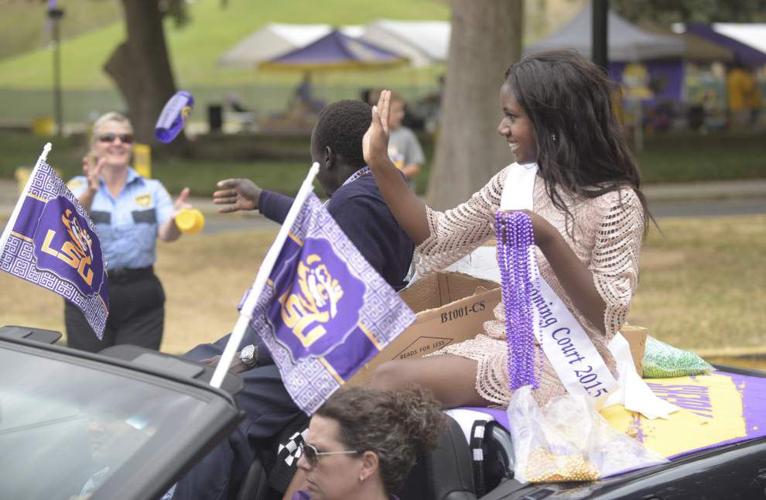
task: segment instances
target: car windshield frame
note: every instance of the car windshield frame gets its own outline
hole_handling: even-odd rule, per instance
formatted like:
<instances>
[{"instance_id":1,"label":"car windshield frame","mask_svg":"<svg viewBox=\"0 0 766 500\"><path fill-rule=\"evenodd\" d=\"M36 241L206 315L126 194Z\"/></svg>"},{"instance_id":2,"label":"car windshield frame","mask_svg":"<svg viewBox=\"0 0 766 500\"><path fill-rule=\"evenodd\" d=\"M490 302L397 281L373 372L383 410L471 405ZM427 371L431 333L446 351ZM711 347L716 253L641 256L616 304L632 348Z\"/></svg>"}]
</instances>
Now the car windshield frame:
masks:
<instances>
[{"instance_id":1,"label":"car windshield frame","mask_svg":"<svg viewBox=\"0 0 766 500\"><path fill-rule=\"evenodd\" d=\"M62 415L61 422L87 418L91 426L91 415L102 415L99 411L111 406L130 410L116 413L111 422L118 422L123 426L113 432L118 435L131 432L130 427L144 432L149 425L150 432L135 433L137 439L143 439L124 457L109 470L106 479L99 478L88 498L131 499L158 498L204 454L234 429L242 417L231 394L195 379L204 369L164 354L149 352L133 346L121 346L124 356L113 357L82 352L55 345L46 345L23 340L0 338L0 352L21 358L26 355L34 357L35 365L54 366L54 372L74 372L81 381L84 374L92 373L96 380L103 379L106 385L130 387L133 393L133 403L122 404L116 390L109 395L97 394L82 405L82 394L72 389L73 399L67 394L51 398L51 403L69 411L69 415ZM0 399L5 396L19 408L28 401L38 401L32 392L23 397L11 387L16 379L16 387L23 385L16 378L0 383ZM17 423L22 420L6 414L6 422L11 421L7 436L25 429ZM135 394L154 400L147 404L136 405ZM42 389L39 401L47 402L48 391ZM66 387L66 381L54 380L50 384ZM30 372L20 373L18 377L34 377ZM75 414L72 409L84 407L86 411ZM138 407L157 410L135 412ZM37 477L46 477L44 468ZM162 420L153 416L162 415ZM90 438L91 427L87 431Z\"/></svg>"}]
</instances>

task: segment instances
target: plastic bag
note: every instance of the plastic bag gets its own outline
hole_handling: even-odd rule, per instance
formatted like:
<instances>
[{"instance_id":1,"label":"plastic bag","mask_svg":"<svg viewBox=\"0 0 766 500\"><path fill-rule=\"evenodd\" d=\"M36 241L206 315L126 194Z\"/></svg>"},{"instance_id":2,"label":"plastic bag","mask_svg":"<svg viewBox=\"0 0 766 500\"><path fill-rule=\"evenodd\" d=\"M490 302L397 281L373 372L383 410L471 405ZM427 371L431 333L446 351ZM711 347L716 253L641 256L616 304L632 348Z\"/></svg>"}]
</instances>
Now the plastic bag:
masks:
<instances>
[{"instance_id":1,"label":"plastic bag","mask_svg":"<svg viewBox=\"0 0 766 500\"><path fill-rule=\"evenodd\" d=\"M695 353L676 348L648 335L643 360L643 378L665 378L707 374L715 368Z\"/></svg>"},{"instance_id":2,"label":"plastic bag","mask_svg":"<svg viewBox=\"0 0 766 500\"><path fill-rule=\"evenodd\" d=\"M529 386L524 386L513 393L508 410L509 423L514 445L515 465L514 476L518 481L538 483L543 482L590 481L668 461L664 457L646 448L638 441L612 428L584 397L567 395L553 399L543 408L539 407Z\"/></svg>"}]
</instances>

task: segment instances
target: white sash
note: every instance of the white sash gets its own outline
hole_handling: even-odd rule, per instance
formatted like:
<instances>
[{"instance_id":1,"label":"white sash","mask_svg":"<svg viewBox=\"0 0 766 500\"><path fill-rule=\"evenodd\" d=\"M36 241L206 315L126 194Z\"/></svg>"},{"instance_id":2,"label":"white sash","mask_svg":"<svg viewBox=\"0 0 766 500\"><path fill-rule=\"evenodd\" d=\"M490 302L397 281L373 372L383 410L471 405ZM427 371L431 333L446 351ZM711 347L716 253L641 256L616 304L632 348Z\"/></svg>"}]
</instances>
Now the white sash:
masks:
<instances>
[{"instance_id":1,"label":"white sash","mask_svg":"<svg viewBox=\"0 0 766 500\"><path fill-rule=\"evenodd\" d=\"M537 272L535 250L531 247L531 262L533 262L533 277L539 284L532 295L533 311L533 324L536 336L546 356L569 393L574 395L589 396L595 400L597 407L602 407L610 395L618 389L619 385L581 325L554 291ZM534 183L537 171L537 164L522 164L515 163L508 168L506 182L503 189L500 210L520 210L533 208Z\"/></svg>"},{"instance_id":2,"label":"white sash","mask_svg":"<svg viewBox=\"0 0 766 500\"><path fill-rule=\"evenodd\" d=\"M533 277L538 277L539 292L533 294L533 323L536 335L546 356L569 393L575 395L589 396L594 399L597 407L622 403L630 410L640 412L649 418L666 417L678 408L656 397L636 372L627 342L619 332L608 346L616 360L620 381L615 380L601 356L580 324L553 290L537 272L535 251L532 247L531 262L535 263ZM500 210L533 210L534 184L538 167L536 163L522 164L514 163L509 168L501 199Z\"/></svg>"}]
</instances>

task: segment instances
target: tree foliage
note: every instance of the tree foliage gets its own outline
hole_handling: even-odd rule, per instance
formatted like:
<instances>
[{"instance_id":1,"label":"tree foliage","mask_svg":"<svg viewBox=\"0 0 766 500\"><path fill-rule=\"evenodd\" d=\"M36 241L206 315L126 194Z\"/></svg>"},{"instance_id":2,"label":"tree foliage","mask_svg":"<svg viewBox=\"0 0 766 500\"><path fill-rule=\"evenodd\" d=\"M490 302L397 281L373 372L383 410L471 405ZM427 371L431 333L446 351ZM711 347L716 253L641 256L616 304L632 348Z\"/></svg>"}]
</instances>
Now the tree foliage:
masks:
<instances>
[{"instance_id":1,"label":"tree foliage","mask_svg":"<svg viewBox=\"0 0 766 500\"><path fill-rule=\"evenodd\" d=\"M627 19L635 22L648 21L663 25L669 25L675 22L753 22L766 21L766 0L611 0L610 5L614 10Z\"/></svg>"}]
</instances>

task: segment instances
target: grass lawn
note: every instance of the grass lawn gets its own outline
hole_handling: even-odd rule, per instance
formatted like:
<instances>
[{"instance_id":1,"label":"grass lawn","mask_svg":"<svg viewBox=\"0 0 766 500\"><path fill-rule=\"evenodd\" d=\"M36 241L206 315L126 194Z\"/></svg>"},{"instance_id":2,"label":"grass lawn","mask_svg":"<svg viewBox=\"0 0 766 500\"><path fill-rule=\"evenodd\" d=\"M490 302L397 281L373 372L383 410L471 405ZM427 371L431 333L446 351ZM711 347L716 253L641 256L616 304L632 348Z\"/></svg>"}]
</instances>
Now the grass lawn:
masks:
<instances>
[{"instance_id":1,"label":"grass lawn","mask_svg":"<svg viewBox=\"0 0 766 500\"><path fill-rule=\"evenodd\" d=\"M640 284L631 313L631 322L648 327L653 335L674 345L724 354L727 349L734 352L763 348L766 344L766 262L766 216L738 216L740 217L661 219L662 237L654 228L650 233L641 256Z\"/></svg>"},{"instance_id":2,"label":"grass lawn","mask_svg":"<svg viewBox=\"0 0 766 500\"><path fill-rule=\"evenodd\" d=\"M276 233L270 232L232 232L214 236L198 236L185 238L174 244L159 243L157 271L162 280L167 297L164 341L161 349L168 352L179 353L201 342L217 339L232 328L237 318L237 305L243 293L251 284L262 258ZM63 332L63 300L54 294L4 273L0 273L0 325L16 324L52 329Z\"/></svg>"},{"instance_id":3,"label":"grass lawn","mask_svg":"<svg viewBox=\"0 0 766 500\"><path fill-rule=\"evenodd\" d=\"M762 257L766 252L766 216L743 216L737 217L694 219L662 219L663 237L654 229L648 236L641 258L640 286L629 318L632 323L648 327L652 335L677 346L717 354L766 346L766 288L766 268ZM187 237L174 244L159 244L158 273L162 279L168 299L163 350L177 354L201 342L214 340L231 329L236 319L236 306L244 291L251 283L275 231L249 231ZM63 331L63 304L56 295L0 272L0 324L21 324Z\"/></svg>"},{"instance_id":4,"label":"grass lawn","mask_svg":"<svg viewBox=\"0 0 766 500\"><path fill-rule=\"evenodd\" d=\"M434 0L390 0L386 2L370 2L366 0L322 0L321 7L313 0L229 0L227 8L221 8L219 1L194 2L187 5L192 21L182 28L176 28L172 19L165 20L165 33L177 85L182 88L189 86L227 86L254 83L253 70L224 68L216 64L221 54L268 22L285 23L324 23L337 26L367 23L379 18L448 20L450 12L448 3ZM125 29L120 17L116 22L108 22L106 13L101 19L104 24L95 24L98 28L62 43L62 83L65 90L109 88L111 84L101 68L114 49L123 39ZM48 88L52 80L51 53L46 47L38 50L0 61L0 87L25 89ZM34 23L39 35L45 22L38 9L22 12L17 8L8 12L0 26L17 22L23 25ZM368 85L380 83L380 73L376 74L360 74L336 73L325 78L326 83L351 80ZM406 82L424 72L402 71L386 71L386 78L391 78L393 84ZM296 82L300 75L267 74L257 78L259 82L284 83ZM61 23L66 25L67 17ZM75 12L85 9L75 8Z\"/></svg>"},{"instance_id":5,"label":"grass lawn","mask_svg":"<svg viewBox=\"0 0 766 500\"><path fill-rule=\"evenodd\" d=\"M2 10L3 14L0 18L0 59L39 49L46 46L51 38L47 17L48 2L3 2ZM59 5L65 9L65 19L60 23L61 39L66 40L119 20L121 15L121 6L116 2L92 1L88 0L79 2L63 2Z\"/></svg>"},{"instance_id":6,"label":"grass lawn","mask_svg":"<svg viewBox=\"0 0 766 500\"><path fill-rule=\"evenodd\" d=\"M653 137L647 140L646 149L637 155L644 182L649 184L671 182L708 181L734 179L766 178L766 159L764 145L766 141L766 130L756 133L723 133L704 135L685 133L672 133Z\"/></svg>"},{"instance_id":7,"label":"grass lawn","mask_svg":"<svg viewBox=\"0 0 766 500\"><path fill-rule=\"evenodd\" d=\"M310 0L229 0L226 8L221 8L221 1L188 2L191 22L182 27L175 26L175 21L169 18L165 22L165 34L176 87L193 92L200 117L209 104L221 104L228 93L235 93L248 106L264 114L284 110L290 95L302 76L301 72L256 72L253 67L237 68L219 66L218 61L223 53L268 23L321 23L335 26L364 25L380 18L414 20L448 20L450 13L449 3L438 0L393 0L375 3L364 0L324 0L319 4ZM65 38L61 45L61 76L63 112L66 121L85 122L91 115L125 107L124 101L103 69L113 50L126 38L122 10L114 1L79 0L76 5L64 5L68 12L61 25L65 33L80 35ZM0 17L0 27L19 34L21 41L10 35L0 37L0 46L5 39L28 45L23 39L32 36L40 39L34 50L3 58L0 48L0 121L29 124L35 117L52 115L52 53L49 46L42 9L24 6L12 7ZM360 88L387 85L402 91L407 96L416 97L435 88L438 75L445 71L443 64L423 68L406 67L382 70L317 72L313 78L316 96L329 102L342 98L357 98ZM87 4L108 4L92 11ZM79 23L91 21L86 29ZM16 49L9 47L7 53Z\"/></svg>"},{"instance_id":8,"label":"grass lawn","mask_svg":"<svg viewBox=\"0 0 766 500\"><path fill-rule=\"evenodd\" d=\"M766 159L763 147L766 134L723 134L707 136L680 134L658 137L648 140L646 149L637 155L645 184L736 179L766 178ZM189 186L195 195L206 196L213 192L216 180L231 177L250 177L265 188L289 194L295 193L306 172L309 159L302 161L254 160L225 160L226 151L208 156L222 159L200 159L158 158L153 161L153 175L162 181L171 193L177 193L185 186ZM46 141L50 139L54 146L49 159L66 179L81 172L81 159L86 150L85 139L76 137L46 139L16 132L0 132L0 178L13 178L14 170L21 165L29 166L33 164ZM425 193L430 165L426 166L417 180L418 192ZM303 145L291 138L288 147L308 152L308 137ZM427 159L433 159L433 145L426 139L423 143ZM251 140L244 136L240 140L244 142Z\"/></svg>"},{"instance_id":9,"label":"grass lawn","mask_svg":"<svg viewBox=\"0 0 766 500\"><path fill-rule=\"evenodd\" d=\"M170 193L175 195L188 185L194 196L209 196L215 189L215 184L218 180L235 177L246 177L255 179L262 187L290 194L296 192L308 169L308 162L201 160L188 160L173 158L165 158L153 160L153 176L161 180ZM50 140L54 145L49 157L49 163L57 169L65 180L81 173L81 160L87 149L82 138L73 137L63 138L41 138L27 134L0 132L0 178L12 179L16 168L20 166L32 167L40 153L45 142Z\"/></svg>"}]
</instances>

